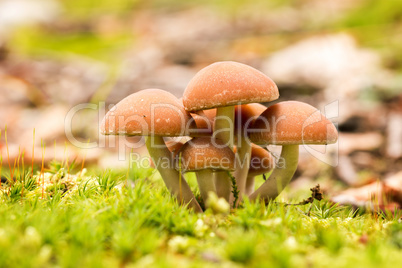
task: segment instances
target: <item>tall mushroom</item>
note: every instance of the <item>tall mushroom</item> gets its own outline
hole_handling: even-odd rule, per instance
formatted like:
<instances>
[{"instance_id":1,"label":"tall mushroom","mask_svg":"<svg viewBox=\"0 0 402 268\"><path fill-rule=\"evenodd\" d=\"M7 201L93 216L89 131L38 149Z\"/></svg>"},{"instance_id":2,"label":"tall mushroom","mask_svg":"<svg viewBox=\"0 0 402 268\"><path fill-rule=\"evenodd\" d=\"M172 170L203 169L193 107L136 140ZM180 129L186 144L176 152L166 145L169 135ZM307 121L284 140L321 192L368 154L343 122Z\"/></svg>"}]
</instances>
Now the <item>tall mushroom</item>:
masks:
<instances>
[{"instance_id":1,"label":"tall mushroom","mask_svg":"<svg viewBox=\"0 0 402 268\"><path fill-rule=\"evenodd\" d=\"M237 105L235 106L234 129L234 143L241 143L239 152L237 152L238 145L236 148L236 171L234 175L236 179L238 187L240 193L246 193L245 187L247 189L248 174L250 163L249 155L253 156L252 149L252 145L247 136L247 129L262 112L266 110L267 107L258 103L249 103L251 104ZM193 117L198 128L205 129L210 126L210 122L214 123L216 116L216 108L212 109L204 110L199 114L194 114ZM224 197L227 190L218 180L216 184L217 190L218 197ZM231 194L229 202L233 200L233 194ZM254 179L254 176L250 176L250 181ZM254 145L253 150L254 151L256 145Z\"/></svg>"},{"instance_id":2,"label":"tall mushroom","mask_svg":"<svg viewBox=\"0 0 402 268\"><path fill-rule=\"evenodd\" d=\"M273 169L275 165L275 161L270 152L263 148L255 144L251 144L251 153L250 166L247 175L245 194L249 196L254 192L255 184L255 177L259 175L265 174L269 172Z\"/></svg>"},{"instance_id":3,"label":"tall mushroom","mask_svg":"<svg viewBox=\"0 0 402 268\"><path fill-rule=\"evenodd\" d=\"M237 161L237 165L236 170L234 174L238 187L240 195L246 194L246 190L247 186L249 168L251 163L252 151L252 144L247 135L247 130L252 124L255 120L267 107L263 105L258 103L249 103L251 104L239 105L235 107L235 130L234 135L238 145Z\"/></svg>"},{"instance_id":4,"label":"tall mushroom","mask_svg":"<svg viewBox=\"0 0 402 268\"><path fill-rule=\"evenodd\" d=\"M177 153L184 144L184 142L180 141L168 140L164 142L167 148L171 153L173 158L175 158L177 154ZM155 168L157 167L155 165L151 157L150 162L150 167Z\"/></svg>"},{"instance_id":5,"label":"tall mushroom","mask_svg":"<svg viewBox=\"0 0 402 268\"><path fill-rule=\"evenodd\" d=\"M249 130L250 134L250 138L255 144L266 145L271 144L282 145L281 157L285 162L286 168L276 167L265 183L250 196L250 200L255 200L259 197L267 201L275 199L289 182L293 176L298 164L299 145L304 144L328 144L337 142L338 133L335 127L319 110L308 104L295 101L286 101L271 106L264 111L255 121Z\"/></svg>"},{"instance_id":6,"label":"tall mushroom","mask_svg":"<svg viewBox=\"0 0 402 268\"><path fill-rule=\"evenodd\" d=\"M101 134L108 135L146 136L146 145L153 162L160 173L169 191L182 203L188 204L188 206L198 212L203 212L195 198L188 184L174 168L172 155L166 147L163 137L168 137L183 136L188 134L188 126L190 117L183 107L180 101L170 93L159 89L146 89L130 95L122 100L107 113L101 124Z\"/></svg>"},{"instance_id":7,"label":"tall mushroom","mask_svg":"<svg viewBox=\"0 0 402 268\"><path fill-rule=\"evenodd\" d=\"M215 183L211 173L221 173L225 174L226 172L234 170L235 160L235 156L232 150L228 146L218 139L211 137L197 137L199 138L194 138L183 145L177 153L180 157L181 165L180 167L183 172L196 172L197 180L201 195L205 204L208 197L208 193L212 191L212 192L216 193ZM179 163L176 159L176 169L179 169Z\"/></svg>"},{"instance_id":8,"label":"tall mushroom","mask_svg":"<svg viewBox=\"0 0 402 268\"><path fill-rule=\"evenodd\" d=\"M230 147L233 148L234 116L234 106L242 104L273 101L279 97L279 93L277 87L273 81L261 72L247 65L230 61L214 63L204 68L197 73L189 83L183 95L183 103L186 110L192 112L208 109L217 108L214 130L214 136L220 139ZM219 184L226 189L225 198L229 199L231 188L231 184L228 176L222 176L218 177ZM244 189L245 181L238 188ZM239 146L239 153L243 147ZM246 154L248 158L251 156Z\"/></svg>"}]
</instances>

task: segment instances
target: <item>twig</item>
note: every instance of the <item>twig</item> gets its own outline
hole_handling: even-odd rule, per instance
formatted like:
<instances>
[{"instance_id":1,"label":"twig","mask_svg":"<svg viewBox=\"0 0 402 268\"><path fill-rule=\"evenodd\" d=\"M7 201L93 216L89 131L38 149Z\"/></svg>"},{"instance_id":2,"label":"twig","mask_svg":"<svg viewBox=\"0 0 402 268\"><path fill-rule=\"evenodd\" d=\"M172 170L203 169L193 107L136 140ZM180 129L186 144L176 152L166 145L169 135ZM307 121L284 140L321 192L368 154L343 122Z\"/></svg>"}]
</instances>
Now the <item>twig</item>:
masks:
<instances>
[{"instance_id":1,"label":"twig","mask_svg":"<svg viewBox=\"0 0 402 268\"><path fill-rule=\"evenodd\" d=\"M3 157L1 153L0 156L0 191L2 188L1 175L2 171ZM0 131L0 141L1 139L1 135L2 133L0 129Z\"/></svg>"},{"instance_id":2,"label":"twig","mask_svg":"<svg viewBox=\"0 0 402 268\"><path fill-rule=\"evenodd\" d=\"M9 153L9 149L7 137L7 124L5 127L5 140L7 152L7 156L9 168L10 172L12 172L10 160ZM13 178L13 173L9 174L11 175L11 178Z\"/></svg>"},{"instance_id":3,"label":"twig","mask_svg":"<svg viewBox=\"0 0 402 268\"><path fill-rule=\"evenodd\" d=\"M314 200L316 200L320 201L323 199L323 195L321 191L320 186L318 183L315 187L309 189L312 192L310 197L301 201L302 202L296 203L284 203L285 206L299 206L309 204L311 204L306 214L308 216L310 216L310 214L313 204Z\"/></svg>"},{"instance_id":4,"label":"twig","mask_svg":"<svg viewBox=\"0 0 402 268\"><path fill-rule=\"evenodd\" d=\"M44 199L44 165L45 149L45 144L41 138L42 154L42 162L40 175L39 180L40 183L40 177L42 177L42 199Z\"/></svg>"},{"instance_id":5,"label":"twig","mask_svg":"<svg viewBox=\"0 0 402 268\"><path fill-rule=\"evenodd\" d=\"M182 152L180 152L179 157L179 189L180 193L179 194L180 200L182 200Z\"/></svg>"},{"instance_id":6,"label":"twig","mask_svg":"<svg viewBox=\"0 0 402 268\"><path fill-rule=\"evenodd\" d=\"M32 153L32 163L31 178L33 178L34 166L34 157L35 141L35 127L33 130L33 138Z\"/></svg>"},{"instance_id":7,"label":"twig","mask_svg":"<svg viewBox=\"0 0 402 268\"><path fill-rule=\"evenodd\" d=\"M22 177L21 182L22 180L22 187L21 196L22 198L24 194L25 182L25 148L22 153ZM20 175L21 177L21 174Z\"/></svg>"}]
</instances>

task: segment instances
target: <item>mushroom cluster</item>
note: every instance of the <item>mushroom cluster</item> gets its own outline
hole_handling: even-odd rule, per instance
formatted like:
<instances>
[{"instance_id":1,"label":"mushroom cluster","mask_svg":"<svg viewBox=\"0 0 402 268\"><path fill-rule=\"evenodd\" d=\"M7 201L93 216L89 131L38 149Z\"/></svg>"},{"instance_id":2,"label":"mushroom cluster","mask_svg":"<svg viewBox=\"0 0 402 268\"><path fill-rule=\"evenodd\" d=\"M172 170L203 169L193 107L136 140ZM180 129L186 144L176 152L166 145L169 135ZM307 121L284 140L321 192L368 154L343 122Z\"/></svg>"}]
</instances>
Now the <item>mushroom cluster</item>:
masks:
<instances>
[{"instance_id":1,"label":"mushroom cluster","mask_svg":"<svg viewBox=\"0 0 402 268\"><path fill-rule=\"evenodd\" d=\"M206 203L210 192L214 192L217 196L225 199L235 208L246 195L252 201L262 199L267 201L275 199L289 182L294 174L298 161L298 149L300 144L327 144L337 142L337 131L334 125L315 108L305 103L294 101L280 102L267 108L260 103L270 102L279 98L278 88L271 79L259 71L247 65L230 61L213 63L199 71L189 83L183 94L182 99L178 99L170 93L159 89L146 89L130 95L118 103L107 113L100 126L102 135L144 136L149 154L170 193L181 203L198 212L203 211L182 174L186 172L195 172L202 200ZM264 145L282 145L281 159L285 162L277 166L274 159ZM254 185L254 176L272 172L268 179L256 191ZM186 142L172 140L172 137L188 137ZM232 177L236 185L238 198L234 197L233 191L234 185Z\"/></svg>"}]
</instances>

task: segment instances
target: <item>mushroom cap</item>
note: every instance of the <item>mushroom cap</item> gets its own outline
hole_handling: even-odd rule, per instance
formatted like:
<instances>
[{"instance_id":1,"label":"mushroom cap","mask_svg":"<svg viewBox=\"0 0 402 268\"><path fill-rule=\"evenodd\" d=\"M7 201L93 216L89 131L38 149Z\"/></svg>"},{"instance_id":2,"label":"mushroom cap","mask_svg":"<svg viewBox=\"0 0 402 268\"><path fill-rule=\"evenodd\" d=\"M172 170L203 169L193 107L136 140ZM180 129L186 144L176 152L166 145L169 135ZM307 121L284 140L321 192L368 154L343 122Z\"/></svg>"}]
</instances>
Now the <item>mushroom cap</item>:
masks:
<instances>
[{"instance_id":1,"label":"mushroom cap","mask_svg":"<svg viewBox=\"0 0 402 268\"><path fill-rule=\"evenodd\" d=\"M168 150L172 153L172 154L174 158L177 154L177 153L184 144L184 143L180 141L169 140L164 142ZM155 168L155 165L151 157L149 159L150 163L150 167Z\"/></svg>"},{"instance_id":2,"label":"mushroom cap","mask_svg":"<svg viewBox=\"0 0 402 268\"><path fill-rule=\"evenodd\" d=\"M216 115L216 110L214 109L210 109L212 110L205 110L203 116L202 114L194 113L190 113L191 118L190 119L189 127L188 132L188 136L194 137L207 136L211 136L213 132L213 125L214 119ZM179 98L179 100L183 105L183 98Z\"/></svg>"},{"instance_id":3,"label":"mushroom cap","mask_svg":"<svg viewBox=\"0 0 402 268\"><path fill-rule=\"evenodd\" d=\"M236 135L241 134L245 134L241 132L244 128L248 128L254 123L255 119L267 109L267 107L259 103L251 103L249 104L239 105L235 106L235 112L234 133Z\"/></svg>"},{"instance_id":4,"label":"mushroom cap","mask_svg":"<svg viewBox=\"0 0 402 268\"><path fill-rule=\"evenodd\" d=\"M230 61L214 63L202 69L192 78L184 92L183 97L183 102L184 106L187 111L193 111L202 110L225 106L230 106L238 104L242 104L273 101L279 97L278 89L276 85L271 79L261 72L247 65Z\"/></svg>"},{"instance_id":5,"label":"mushroom cap","mask_svg":"<svg viewBox=\"0 0 402 268\"><path fill-rule=\"evenodd\" d=\"M251 104L237 105L235 107L235 111L234 134L235 136L245 134L241 132L245 127L250 127L255 120L261 113L265 111L267 107L259 103L249 103ZM195 122L198 129L210 129L213 124L215 120L216 114L216 108L205 110L202 111L204 115L198 114L191 114Z\"/></svg>"},{"instance_id":6,"label":"mushroom cap","mask_svg":"<svg viewBox=\"0 0 402 268\"><path fill-rule=\"evenodd\" d=\"M275 166L275 160L271 154L270 152L269 152L265 149L255 144L252 144L251 153L250 165L248 173L249 176L255 176L267 173L271 171Z\"/></svg>"},{"instance_id":7,"label":"mushroom cap","mask_svg":"<svg viewBox=\"0 0 402 268\"><path fill-rule=\"evenodd\" d=\"M105 135L149 136L183 136L188 134L187 124L188 124L190 117L183 107L181 102L173 95L166 91L158 89L145 89L127 96L112 108L105 116L100 127L101 133Z\"/></svg>"},{"instance_id":8,"label":"mushroom cap","mask_svg":"<svg viewBox=\"0 0 402 268\"><path fill-rule=\"evenodd\" d=\"M231 149L220 140L212 137L198 137L194 138L183 145L177 154L180 156L181 153L181 168L183 172L188 172L202 170L206 169L219 170L234 170L235 160L235 155ZM176 169L179 169L179 161L176 161Z\"/></svg>"},{"instance_id":9,"label":"mushroom cap","mask_svg":"<svg viewBox=\"0 0 402 268\"><path fill-rule=\"evenodd\" d=\"M318 109L308 104L296 101L288 101L278 103L269 107L257 118L252 126L248 129L251 141L257 144L295 145L300 144L325 144L336 143L338 136L337 129Z\"/></svg>"},{"instance_id":10,"label":"mushroom cap","mask_svg":"<svg viewBox=\"0 0 402 268\"><path fill-rule=\"evenodd\" d=\"M212 135L213 131L213 125L216 115L216 109L211 109L209 110L204 110L203 112L204 114L191 113L191 115L193 122L194 120L195 128L193 124L192 127L191 131L194 135L192 136L208 136Z\"/></svg>"},{"instance_id":11,"label":"mushroom cap","mask_svg":"<svg viewBox=\"0 0 402 268\"><path fill-rule=\"evenodd\" d=\"M170 141L166 141L165 144L169 151L174 155L176 155L181 148L185 143L180 141L168 140Z\"/></svg>"},{"instance_id":12,"label":"mushroom cap","mask_svg":"<svg viewBox=\"0 0 402 268\"><path fill-rule=\"evenodd\" d=\"M253 143L251 143L251 149L250 164L248 172L248 176L255 176L267 173L271 171L275 166L275 160L269 151ZM237 147L235 145L234 149L234 153L238 152L237 151Z\"/></svg>"}]
</instances>

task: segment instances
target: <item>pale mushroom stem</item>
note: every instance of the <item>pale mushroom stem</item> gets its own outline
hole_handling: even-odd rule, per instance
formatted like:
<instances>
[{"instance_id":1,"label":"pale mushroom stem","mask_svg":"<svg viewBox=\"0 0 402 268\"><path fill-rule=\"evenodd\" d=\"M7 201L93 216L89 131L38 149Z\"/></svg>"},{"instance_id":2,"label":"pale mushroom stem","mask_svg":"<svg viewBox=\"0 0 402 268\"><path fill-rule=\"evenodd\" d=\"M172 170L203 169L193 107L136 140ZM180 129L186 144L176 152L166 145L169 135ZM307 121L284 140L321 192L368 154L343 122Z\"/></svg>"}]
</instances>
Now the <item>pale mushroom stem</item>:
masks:
<instances>
[{"instance_id":1,"label":"pale mushroom stem","mask_svg":"<svg viewBox=\"0 0 402 268\"><path fill-rule=\"evenodd\" d=\"M215 120L214 133L214 137L218 138L223 141L226 145L233 149L233 145L234 123L234 117L235 107L233 106L228 106L224 107L221 107L217 108L217 111Z\"/></svg>"},{"instance_id":2,"label":"pale mushroom stem","mask_svg":"<svg viewBox=\"0 0 402 268\"><path fill-rule=\"evenodd\" d=\"M253 193L249 197L250 201L255 201L260 198L266 201L274 200L278 196L291 180L297 168L298 162L299 149L299 145L284 145L282 147L281 158L283 158L285 162L285 167L276 167L268 179Z\"/></svg>"},{"instance_id":3,"label":"pale mushroom stem","mask_svg":"<svg viewBox=\"0 0 402 268\"><path fill-rule=\"evenodd\" d=\"M234 122L234 118L235 106L227 106L225 107L221 107L217 108L217 111L215 119L214 132L213 136L221 140L226 144L233 150L233 142ZM215 179L217 193L218 197L222 197L229 202L230 194L231 196L232 186L231 181L229 177L226 172L216 172Z\"/></svg>"},{"instance_id":4,"label":"pale mushroom stem","mask_svg":"<svg viewBox=\"0 0 402 268\"><path fill-rule=\"evenodd\" d=\"M208 198L209 192L213 192L216 193L216 189L214 179L214 177L210 175L212 175L211 170L207 169L203 170L201 170L196 172L197 180L199 187L201 196L203 199L205 205L206 203Z\"/></svg>"},{"instance_id":5,"label":"pale mushroom stem","mask_svg":"<svg viewBox=\"0 0 402 268\"><path fill-rule=\"evenodd\" d=\"M245 192L246 195L249 196L254 192L255 184L255 176L250 176L252 175L248 176L247 176Z\"/></svg>"},{"instance_id":6,"label":"pale mushroom stem","mask_svg":"<svg viewBox=\"0 0 402 268\"><path fill-rule=\"evenodd\" d=\"M170 193L176 197L182 204L188 204L188 207L194 209L195 212L203 212L200 206L196 200L189 186L185 180L181 175L174 167L172 153L168 149L165 144L163 137L157 136L152 136L150 137L146 137L146 145L151 158L154 163Z\"/></svg>"},{"instance_id":7,"label":"pale mushroom stem","mask_svg":"<svg viewBox=\"0 0 402 268\"><path fill-rule=\"evenodd\" d=\"M239 193L239 201L245 193L246 189L246 183L250 164L251 154L251 143L247 137L242 136L238 138L241 139L241 143L239 147L238 148L236 156L237 162L236 170L234 174L236 181Z\"/></svg>"}]
</instances>

